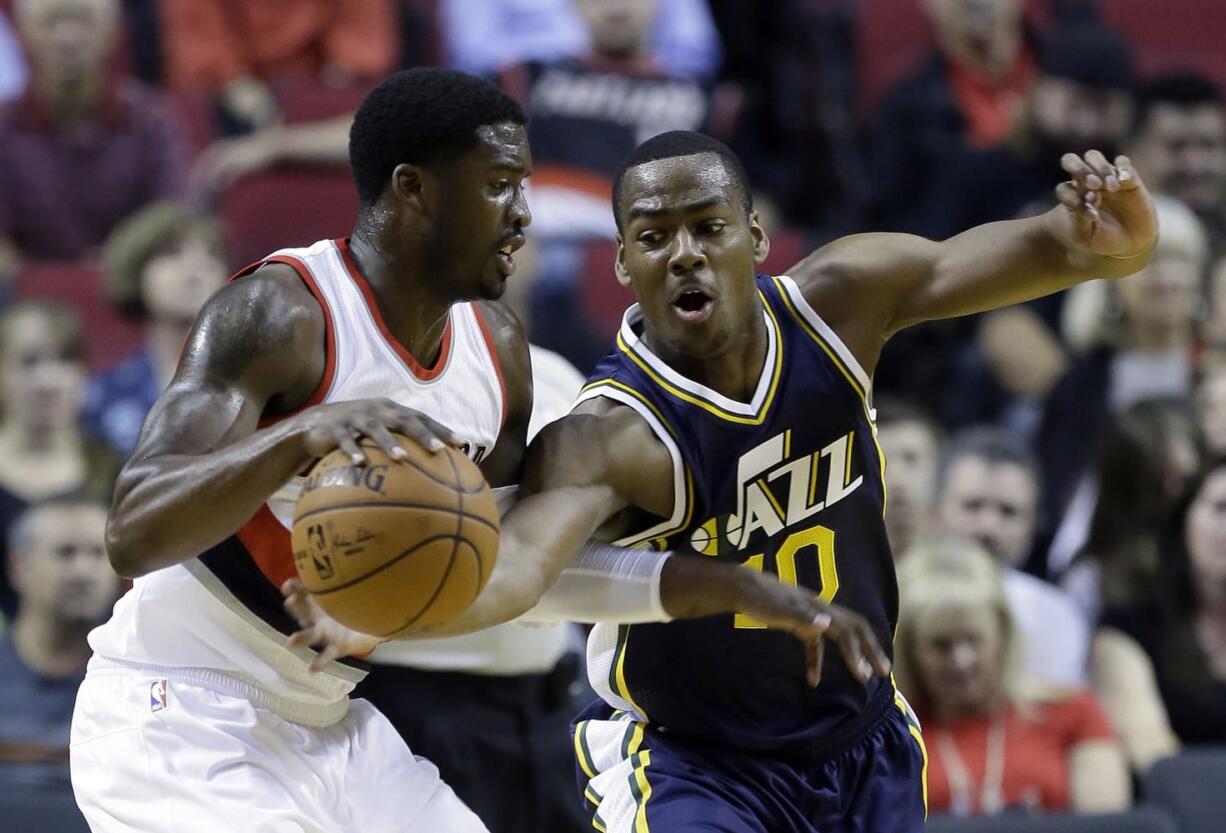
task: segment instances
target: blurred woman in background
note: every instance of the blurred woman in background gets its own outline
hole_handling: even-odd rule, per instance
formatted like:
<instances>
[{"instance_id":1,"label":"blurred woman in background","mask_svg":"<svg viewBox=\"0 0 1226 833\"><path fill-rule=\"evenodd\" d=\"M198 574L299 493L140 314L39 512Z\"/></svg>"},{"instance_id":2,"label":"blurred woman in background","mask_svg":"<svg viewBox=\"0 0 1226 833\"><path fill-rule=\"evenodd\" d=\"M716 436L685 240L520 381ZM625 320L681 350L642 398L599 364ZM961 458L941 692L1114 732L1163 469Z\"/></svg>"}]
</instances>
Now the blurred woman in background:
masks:
<instances>
[{"instance_id":1,"label":"blurred woman in background","mask_svg":"<svg viewBox=\"0 0 1226 833\"><path fill-rule=\"evenodd\" d=\"M0 524L0 610L8 620L15 614L16 598L7 575L7 532L14 519L32 502L59 495L78 493L108 502L118 466L117 458L103 445L87 438L80 427L80 411L86 376L85 343L80 320L67 308L48 301L25 301L10 305L0 315Z\"/></svg>"},{"instance_id":2,"label":"blurred woman in background","mask_svg":"<svg viewBox=\"0 0 1226 833\"><path fill-rule=\"evenodd\" d=\"M1131 785L1122 751L1095 697L1087 692L1044 688L1023 679L1020 672L1021 640L1007 606L999 569L990 556L970 541L943 540L920 546L899 563L901 613L895 648L895 665L899 686L918 711L929 753L928 801L931 812L961 815L993 814L1013 808L1035 811L1107 812L1125 809L1130 803Z\"/></svg>"},{"instance_id":3,"label":"blurred woman in background","mask_svg":"<svg viewBox=\"0 0 1226 833\"><path fill-rule=\"evenodd\" d=\"M1143 772L1157 759L1177 751L1179 744L1226 744L1226 458L1218 458L1193 479L1172 513L1160 550L1160 569L1155 591L1131 604L1105 609L1093 645L1092 672L1095 686L1119 730L1133 766Z\"/></svg>"}]
</instances>

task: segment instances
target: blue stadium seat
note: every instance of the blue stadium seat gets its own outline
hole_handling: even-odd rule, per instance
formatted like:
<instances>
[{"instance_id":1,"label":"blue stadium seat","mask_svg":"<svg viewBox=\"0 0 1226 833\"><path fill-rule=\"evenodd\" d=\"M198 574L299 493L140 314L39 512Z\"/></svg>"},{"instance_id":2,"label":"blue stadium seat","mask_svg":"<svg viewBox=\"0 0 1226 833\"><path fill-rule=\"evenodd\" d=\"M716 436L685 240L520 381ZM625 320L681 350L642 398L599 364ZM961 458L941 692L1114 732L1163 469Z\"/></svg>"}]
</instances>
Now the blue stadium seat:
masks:
<instances>
[{"instance_id":1,"label":"blue stadium seat","mask_svg":"<svg viewBox=\"0 0 1226 833\"><path fill-rule=\"evenodd\" d=\"M1190 833L1181 830L1164 810L1155 807L1143 806L1126 813L1089 815L1057 814L1034 816L1006 815L991 817L959 818L932 816L926 826L926 833Z\"/></svg>"},{"instance_id":2,"label":"blue stadium seat","mask_svg":"<svg viewBox=\"0 0 1226 833\"><path fill-rule=\"evenodd\" d=\"M1178 821L1181 833L1218 833L1226 828L1226 747L1190 749L1175 756L1158 761L1144 778L1143 787L1146 800L1169 810Z\"/></svg>"}]
</instances>

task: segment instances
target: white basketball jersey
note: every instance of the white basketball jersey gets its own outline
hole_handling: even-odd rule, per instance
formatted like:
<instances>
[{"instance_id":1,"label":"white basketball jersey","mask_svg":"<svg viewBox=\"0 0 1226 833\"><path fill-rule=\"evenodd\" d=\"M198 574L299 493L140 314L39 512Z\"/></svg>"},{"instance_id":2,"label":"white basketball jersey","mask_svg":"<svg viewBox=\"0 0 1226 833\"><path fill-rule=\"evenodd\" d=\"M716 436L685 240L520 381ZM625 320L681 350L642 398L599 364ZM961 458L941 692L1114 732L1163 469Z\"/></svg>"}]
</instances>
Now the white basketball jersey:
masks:
<instances>
[{"instance_id":1,"label":"white basketball jersey","mask_svg":"<svg viewBox=\"0 0 1226 833\"><path fill-rule=\"evenodd\" d=\"M296 574L290 544L291 518L302 480L296 477L276 493L237 534L195 558L137 579L132 589L116 604L111 620L89 634L96 662L198 670L226 690L238 693L290 720L309 725L330 725L345 714L348 694L365 673L362 663L338 661L319 674L307 669L314 652L286 647L286 636L297 628L282 606L279 584ZM323 403L383 397L426 414L465 439L468 456L479 462L494 448L505 417L506 397L493 339L477 305L463 302L451 306L436 365L426 370L392 337L344 240L324 240L306 248L281 250L237 275L241 278L267 262L283 263L294 268L320 304L326 321L326 368L319 387L301 409ZM270 416L261 425L273 424L292 414Z\"/></svg>"}]
</instances>

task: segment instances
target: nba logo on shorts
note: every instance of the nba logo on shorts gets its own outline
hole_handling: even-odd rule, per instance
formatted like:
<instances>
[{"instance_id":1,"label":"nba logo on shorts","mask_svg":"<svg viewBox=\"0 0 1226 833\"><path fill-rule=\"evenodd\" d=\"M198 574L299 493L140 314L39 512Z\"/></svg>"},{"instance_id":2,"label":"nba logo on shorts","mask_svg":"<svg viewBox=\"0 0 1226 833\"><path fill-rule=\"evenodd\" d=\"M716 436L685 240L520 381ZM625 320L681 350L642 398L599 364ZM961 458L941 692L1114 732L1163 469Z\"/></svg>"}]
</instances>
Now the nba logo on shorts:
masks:
<instances>
[{"instance_id":1,"label":"nba logo on shorts","mask_svg":"<svg viewBox=\"0 0 1226 833\"><path fill-rule=\"evenodd\" d=\"M162 679L152 683L150 689L150 706L151 712L157 712L166 708L168 704L167 695L167 679Z\"/></svg>"}]
</instances>

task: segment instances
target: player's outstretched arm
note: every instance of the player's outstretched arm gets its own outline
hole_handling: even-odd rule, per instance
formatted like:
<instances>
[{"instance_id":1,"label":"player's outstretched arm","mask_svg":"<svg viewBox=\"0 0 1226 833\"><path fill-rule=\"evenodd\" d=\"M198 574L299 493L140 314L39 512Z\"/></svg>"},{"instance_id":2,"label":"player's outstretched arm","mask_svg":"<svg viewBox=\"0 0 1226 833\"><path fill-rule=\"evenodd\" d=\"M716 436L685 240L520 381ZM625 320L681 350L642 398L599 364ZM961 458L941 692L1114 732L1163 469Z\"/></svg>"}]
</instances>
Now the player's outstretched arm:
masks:
<instances>
[{"instance_id":1,"label":"player's outstretched arm","mask_svg":"<svg viewBox=\"0 0 1226 833\"><path fill-rule=\"evenodd\" d=\"M1150 195L1127 156L1110 161L1093 149L1082 156L1066 153L1061 165L1070 178L1055 189L1060 206L1037 217L985 224L939 242L909 235L887 233L851 235L824 246L788 272L799 283L808 301L832 326L870 374L884 341L896 331L923 321L967 315L1037 298L1094 278L1115 278L1132 274L1147 264L1157 239L1157 221Z\"/></svg>"},{"instance_id":2,"label":"player's outstretched arm","mask_svg":"<svg viewBox=\"0 0 1226 833\"><path fill-rule=\"evenodd\" d=\"M324 319L318 303L289 266L271 265L222 289L205 305L189 337L175 377L147 418L138 447L119 476L107 531L107 548L113 567L123 576L135 577L194 557L238 530L272 494L313 459L340 447L358 461L364 458L356 442L363 434L398 455L390 430L401 432L426 445L455 440L446 429L417 413L385 401L348 402L312 407L261 431L258 423L264 411L287 412L308 400L323 375L326 361Z\"/></svg>"},{"instance_id":3,"label":"player's outstretched arm","mask_svg":"<svg viewBox=\"0 0 1226 833\"><path fill-rule=\"evenodd\" d=\"M889 663L864 618L849 610L822 602L810 591L785 585L774 578L701 557L596 545L598 558L576 557L590 539L618 523L620 513L641 510L664 516L671 514L673 473L670 455L633 410L598 402L581 404L580 411L545 428L528 451L522 488L524 497L503 519L498 560L489 582L473 605L445 626L404 632L392 638L436 637L468 633L521 617L557 591L551 588L564 571L580 570L586 586L564 598L549 598L547 619L583 621L662 621L737 612L749 614L769 627L790 632L806 644L810 682L818 684L825 638L834 641L851 670L862 677L888 673ZM316 606L299 583L291 580L283 587L288 609L304 628L291 639L294 644L316 646L320 653L311 667L319 669L338 656L369 652L381 641L341 627ZM631 562L637 588L617 587L621 566ZM641 581L649 571L654 581Z\"/></svg>"}]
</instances>

